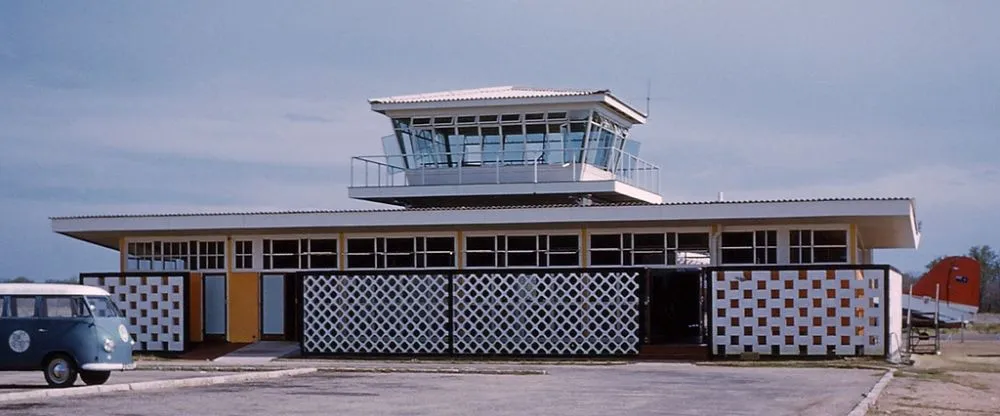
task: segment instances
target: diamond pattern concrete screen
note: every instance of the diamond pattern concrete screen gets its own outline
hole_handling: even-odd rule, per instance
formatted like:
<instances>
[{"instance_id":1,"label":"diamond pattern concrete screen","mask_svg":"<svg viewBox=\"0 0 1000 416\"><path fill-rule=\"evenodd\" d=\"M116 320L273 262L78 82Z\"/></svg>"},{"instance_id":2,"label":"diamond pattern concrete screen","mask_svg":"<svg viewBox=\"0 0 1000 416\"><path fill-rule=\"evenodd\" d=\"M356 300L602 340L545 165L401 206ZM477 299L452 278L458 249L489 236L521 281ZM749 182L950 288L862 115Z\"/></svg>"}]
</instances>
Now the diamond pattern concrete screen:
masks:
<instances>
[{"instance_id":1,"label":"diamond pattern concrete screen","mask_svg":"<svg viewBox=\"0 0 1000 416\"><path fill-rule=\"evenodd\" d=\"M455 352L461 354L596 355L613 355L634 354L638 352L638 294L637 273L607 272L501 273L468 273L455 275Z\"/></svg>"},{"instance_id":2,"label":"diamond pattern concrete screen","mask_svg":"<svg viewBox=\"0 0 1000 416\"><path fill-rule=\"evenodd\" d=\"M489 271L485 272L305 275L303 281L303 344L305 353L376 354L573 355L624 355L637 353L639 310L637 272L534 271L526 272Z\"/></svg>"},{"instance_id":3,"label":"diamond pattern concrete screen","mask_svg":"<svg viewBox=\"0 0 1000 416\"><path fill-rule=\"evenodd\" d=\"M124 312L129 323L129 331L137 342L132 348L137 351L164 351L177 352L184 351L185 343L185 322L184 311L185 275L126 275L111 274L104 276L82 276L81 283L85 285L100 287L108 291L118 307Z\"/></svg>"},{"instance_id":4,"label":"diamond pattern concrete screen","mask_svg":"<svg viewBox=\"0 0 1000 416\"><path fill-rule=\"evenodd\" d=\"M449 275L404 273L395 274L305 275L303 283L303 339L304 353L446 353L448 348L448 331Z\"/></svg>"}]
</instances>

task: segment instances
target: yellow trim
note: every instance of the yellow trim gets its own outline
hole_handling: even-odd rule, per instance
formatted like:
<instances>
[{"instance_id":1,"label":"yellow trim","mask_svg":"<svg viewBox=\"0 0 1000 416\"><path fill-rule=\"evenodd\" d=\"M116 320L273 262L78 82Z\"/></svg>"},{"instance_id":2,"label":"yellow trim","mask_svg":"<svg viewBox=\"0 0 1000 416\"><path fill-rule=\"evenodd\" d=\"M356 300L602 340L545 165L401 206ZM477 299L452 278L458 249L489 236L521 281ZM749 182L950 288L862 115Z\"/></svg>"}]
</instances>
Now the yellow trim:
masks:
<instances>
[{"instance_id":1,"label":"yellow trim","mask_svg":"<svg viewBox=\"0 0 1000 416\"><path fill-rule=\"evenodd\" d=\"M346 262L346 248L345 233L341 231L338 235L338 268L340 271L344 271L346 266L345 264Z\"/></svg>"},{"instance_id":2,"label":"yellow trim","mask_svg":"<svg viewBox=\"0 0 1000 416\"><path fill-rule=\"evenodd\" d=\"M588 262L588 258L587 254L589 245L588 244L588 235L586 226L582 226L581 229L581 268L586 269Z\"/></svg>"},{"instance_id":3,"label":"yellow trim","mask_svg":"<svg viewBox=\"0 0 1000 416\"><path fill-rule=\"evenodd\" d=\"M232 236L226 236L226 252L225 256L226 262L226 268L227 274L232 273L234 258L234 245L233 241Z\"/></svg>"},{"instance_id":4,"label":"yellow trim","mask_svg":"<svg viewBox=\"0 0 1000 416\"><path fill-rule=\"evenodd\" d=\"M850 224L849 229L849 235L848 239L849 249L849 254L850 264L858 264L857 253L857 228L856 224Z\"/></svg>"},{"instance_id":5,"label":"yellow trim","mask_svg":"<svg viewBox=\"0 0 1000 416\"><path fill-rule=\"evenodd\" d=\"M120 262L120 272L126 272L127 262L127 245L124 237L119 237L118 241Z\"/></svg>"},{"instance_id":6,"label":"yellow trim","mask_svg":"<svg viewBox=\"0 0 1000 416\"><path fill-rule=\"evenodd\" d=\"M231 236L226 236L225 249L225 255L226 285L226 332L225 337L227 342L233 342L233 318L233 306L231 301L233 298L234 274L232 270L233 252L234 245Z\"/></svg>"},{"instance_id":7,"label":"yellow trim","mask_svg":"<svg viewBox=\"0 0 1000 416\"><path fill-rule=\"evenodd\" d=\"M463 232L460 230L456 232L456 264L457 270L463 270L463 261L464 257L463 253L464 245L464 241Z\"/></svg>"}]
</instances>

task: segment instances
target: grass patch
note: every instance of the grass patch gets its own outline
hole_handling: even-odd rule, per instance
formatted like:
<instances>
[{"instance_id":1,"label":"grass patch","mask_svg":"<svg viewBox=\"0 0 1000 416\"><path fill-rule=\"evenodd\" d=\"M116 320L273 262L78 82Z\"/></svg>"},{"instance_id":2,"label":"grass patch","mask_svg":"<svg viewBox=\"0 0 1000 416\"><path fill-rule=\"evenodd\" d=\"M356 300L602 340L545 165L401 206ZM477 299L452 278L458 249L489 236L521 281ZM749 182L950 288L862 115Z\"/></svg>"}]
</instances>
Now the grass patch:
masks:
<instances>
[{"instance_id":1,"label":"grass patch","mask_svg":"<svg viewBox=\"0 0 1000 416\"><path fill-rule=\"evenodd\" d=\"M920 381L937 382L941 382L955 384L981 391L989 391L988 385L959 376L953 374L946 370L940 369L929 369L927 370L916 370L898 371L894 376L900 378L912 378Z\"/></svg>"},{"instance_id":2,"label":"grass patch","mask_svg":"<svg viewBox=\"0 0 1000 416\"><path fill-rule=\"evenodd\" d=\"M1000 334L1000 323L971 323L964 328L965 333L992 334ZM941 334L958 334L964 329L958 328L941 328Z\"/></svg>"}]
</instances>

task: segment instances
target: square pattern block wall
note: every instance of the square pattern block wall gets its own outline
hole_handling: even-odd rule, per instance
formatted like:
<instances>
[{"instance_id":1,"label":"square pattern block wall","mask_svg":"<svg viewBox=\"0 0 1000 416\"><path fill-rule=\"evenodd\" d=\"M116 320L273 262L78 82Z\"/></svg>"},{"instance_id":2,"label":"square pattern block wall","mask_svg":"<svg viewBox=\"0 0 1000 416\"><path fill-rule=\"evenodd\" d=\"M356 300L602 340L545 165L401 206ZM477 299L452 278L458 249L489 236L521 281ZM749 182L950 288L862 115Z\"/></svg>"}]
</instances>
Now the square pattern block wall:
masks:
<instances>
[{"instance_id":1,"label":"square pattern block wall","mask_svg":"<svg viewBox=\"0 0 1000 416\"><path fill-rule=\"evenodd\" d=\"M84 285L100 287L108 291L118 307L125 313L129 329L136 343L132 348L137 351L183 352L185 341L184 301L185 279L183 275L165 275L131 276L109 275L107 276L84 276L81 281Z\"/></svg>"},{"instance_id":2,"label":"square pattern block wall","mask_svg":"<svg viewBox=\"0 0 1000 416\"><path fill-rule=\"evenodd\" d=\"M712 280L712 345L716 355L738 355L746 352L764 355L869 355L880 356L885 354L885 321L883 300L885 271L880 269L870 270L838 269L834 270L737 270L715 271Z\"/></svg>"}]
</instances>

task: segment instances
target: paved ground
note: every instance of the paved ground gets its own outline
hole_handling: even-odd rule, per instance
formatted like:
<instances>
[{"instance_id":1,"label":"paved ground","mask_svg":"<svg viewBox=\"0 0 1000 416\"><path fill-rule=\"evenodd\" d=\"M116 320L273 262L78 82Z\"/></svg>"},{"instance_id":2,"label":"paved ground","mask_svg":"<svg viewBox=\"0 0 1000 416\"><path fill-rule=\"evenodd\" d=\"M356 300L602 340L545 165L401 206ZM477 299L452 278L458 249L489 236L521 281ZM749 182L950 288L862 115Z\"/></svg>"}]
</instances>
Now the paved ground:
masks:
<instances>
[{"instance_id":1,"label":"paved ground","mask_svg":"<svg viewBox=\"0 0 1000 416\"><path fill-rule=\"evenodd\" d=\"M883 373L871 370L700 367L678 364L641 363L615 366L546 366L547 375L371 374L318 373L269 381L178 389L146 393L134 392L89 398L80 396L69 402L56 401L13 407L0 406L0 413L16 411L19 415L60 415L69 414L148 415L205 414L219 415L274 414L318 415L339 414L482 414L499 415L548 414L603 415L611 414L716 415L835 415L848 413Z\"/></svg>"},{"instance_id":2,"label":"paved ground","mask_svg":"<svg viewBox=\"0 0 1000 416\"><path fill-rule=\"evenodd\" d=\"M118 372L113 373L106 384L125 384L145 381L175 379L207 376L233 374L225 372L176 371L156 371L134 370L136 371ZM48 388L41 370L32 372L0 372L0 395L13 392ZM74 386L86 386L79 378Z\"/></svg>"}]
</instances>

